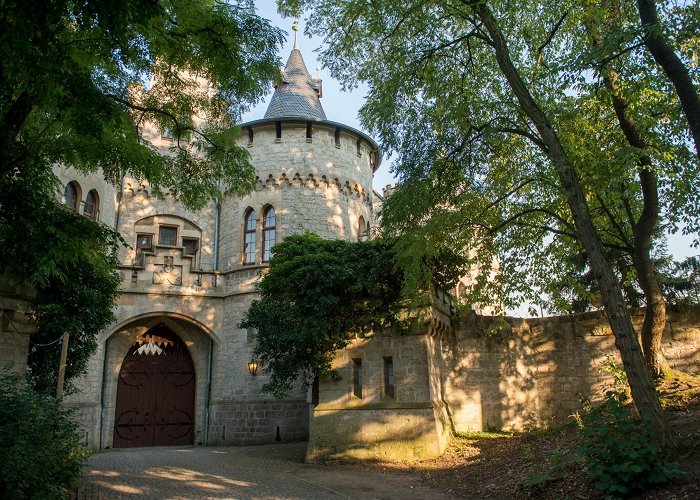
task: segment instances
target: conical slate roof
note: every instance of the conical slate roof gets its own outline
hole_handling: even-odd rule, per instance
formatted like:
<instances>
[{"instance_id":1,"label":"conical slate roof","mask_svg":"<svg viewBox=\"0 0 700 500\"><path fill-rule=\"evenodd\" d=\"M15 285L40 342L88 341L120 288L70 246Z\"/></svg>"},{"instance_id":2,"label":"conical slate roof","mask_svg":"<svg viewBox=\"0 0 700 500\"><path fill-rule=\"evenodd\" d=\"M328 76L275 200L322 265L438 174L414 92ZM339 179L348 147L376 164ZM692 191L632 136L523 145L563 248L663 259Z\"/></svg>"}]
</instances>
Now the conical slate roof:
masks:
<instances>
[{"instance_id":1,"label":"conical slate roof","mask_svg":"<svg viewBox=\"0 0 700 500\"><path fill-rule=\"evenodd\" d=\"M284 69L281 73L281 81L277 86L264 117L268 119L283 118L300 118L308 120L326 120L326 116L320 101L322 91L321 78L312 78L306 67L300 51L295 47L291 53Z\"/></svg>"}]
</instances>

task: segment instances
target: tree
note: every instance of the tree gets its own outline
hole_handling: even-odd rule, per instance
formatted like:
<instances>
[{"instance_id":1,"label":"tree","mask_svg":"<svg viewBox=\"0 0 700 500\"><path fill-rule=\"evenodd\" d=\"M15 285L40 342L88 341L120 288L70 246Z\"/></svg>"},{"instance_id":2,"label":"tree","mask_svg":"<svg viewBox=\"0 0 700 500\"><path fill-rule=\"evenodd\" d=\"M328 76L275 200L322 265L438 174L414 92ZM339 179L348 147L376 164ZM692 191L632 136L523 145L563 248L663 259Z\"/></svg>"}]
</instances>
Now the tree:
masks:
<instances>
[{"instance_id":1,"label":"tree","mask_svg":"<svg viewBox=\"0 0 700 500\"><path fill-rule=\"evenodd\" d=\"M36 389L51 393L55 392L61 345L57 340L65 333L71 334L66 377L67 382L84 372L88 361L96 347L95 335L113 321L112 309L122 280L116 270L118 248L124 243L119 235L105 225L96 223L59 203L56 199L56 181L51 172L39 165L36 170L26 169L12 177L0 178L0 192L8 199L17 201L0 205L0 244L4 248L0 258L0 268L5 270L5 278L21 283L33 285L34 293L33 303L39 329L31 338L33 347L29 357L31 380Z\"/></svg>"},{"instance_id":2,"label":"tree","mask_svg":"<svg viewBox=\"0 0 700 500\"><path fill-rule=\"evenodd\" d=\"M561 138L567 125L556 111L561 103L569 114L575 109L576 95L567 94L573 83L556 70L541 71L537 55L548 47L562 16L547 3L450 1L393 3L373 2L371 6L330 1L313 3L312 20L306 25L327 36L324 63L348 86L360 79L369 82L370 93L361 113L364 124L379 136L384 147L397 152L402 184L384 214L388 221L393 208L410 206L419 212L411 217L411 238L419 234L428 241L436 219L478 251L480 261L490 260L504 248L521 246L542 263L549 262L537 243L543 240L543 229L559 237L575 239L583 247L623 359L639 413L650 414L659 444L672 443L675 438L662 412L621 293L621 285L606 256L604 242L594 222L589 199L602 184L590 186L581 182L581 165L575 162L577 151ZM404 257L417 262L421 251L414 242L404 240ZM501 275L518 275L517 257L501 269ZM538 271L544 277L550 270L542 264ZM299 2L286 2L291 8Z\"/></svg>"},{"instance_id":3,"label":"tree","mask_svg":"<svg viewBox=\"0 0 700 500\"><path fill-rule=\"evenodd\" d=\"M693 256L687 258L680 262L673 261L667 258L660 264L661 272L660 284L668 303L674 306L687 306L700 304L700 256Z\"/></svg>"},{"instance_id":4,"label":"tree","mask_svg":"<svg viewBox=\"0 0 700 500\"><path fill-rule=\"evenodd\" d=\"M645 68L644 55L635 57L635 53L619 41L626 34L624 29L625 17L631 17L628 9L614 2L601 1L584 4L582 17L592 58L589 68L602 80L624 139L636 156L639 191L642 206L635 211L632 203L624 194L631 189L618 189L623 195L617 203L623 209L619 211L623 219L612 216L613 211L600 194L596 197L607 213L620 245L625 247L645 299L646 307L641 333L643 353L653 377L662 377L668 372L668 366L661 350L661 342L666 323L666 310L664 298L653 263L652 248L654 239L658 234L661 205L657 161L652 155L652 149L656 146L663 146L669 137L683 137L678 132L662 137L653 137L653 125L647 124L644 131L644 122L639 120L641 113L634 107L634 98L639 99L647 88L638 84L639 78L625 78L616 66L625 65L628 74L631 66L639 74L650 73ZM607 144L607 149L616 149Z\"/></svg>"},{"instance_id":5,"label":"tree","mask_svg":"<svg viewBox=\"0 0 700 500\"><path fill-rule=\"evenodd\" d=\"M257 334L253 355L271 376L264 389L281 398L301 376L309 383L316 376L329 371L335 353L349 344L353 335L374 327L400 322L401 304L399 300L401 288L401 273L395 270L394 256L389 243L383 241L349 242L338 240L324 240L312 233L287 237L275 247L268 271L255 286L261 297L253 302L242 323L241 328L256 328Z\"/></svg>"},{"instance_id":6,"label":"tree","mask_svg":"<svg viewBox=\"0 0 700 500\"><path fill-rule=\"evenodd\" d=\"M187 208L200 208L223 188L237 195L253 189L254 173L245 150L235 145L236 124L241 112L261 98L278 72L277 50L283 35L255 13L252 1L170 0L62 0L32 2L4 1L0 10L0 227L0 269L6 278L33 285L39 330L30 362L37 386L48 390L53 383L58 344L52 342L66 332L71 334L67 377L79 375L95 347L95 334L110 323L120 281L116 268L116 251L123 242L115 232L59 205L59 187L51 169L58 165L69 166L82 173L100 172L115 185L126 173L148 181L156 194L164 187L175 190ZM158 150L140 136L145 123L174 134L171 151Z\"/></svg>"},{"instance_id":7,"label":"tree","mask_svg":"<svg viewBox=\"0 0 700 500\"><path fill-rule=\"evenodd\" d=\"M234 193L245 192L253 187L253 172L245 153L231 140L236 133L232 126L245 108L261 99L278 72L277 50L283 35L268 22L255 15L251 1L128 0L124 1L85 0L80 2L61 0L54 2L5 2L0 17L0 49L3 55L0 65L0 178L14 175L38 160L48 169L55 164L69 165L83 172L103 171L107 179L117 180L127 171L138 178L147 179L155 189L163 187L175 188L186 205L198 208L218 193L218 180ZM140 127L147 121L155 122L161 130L169 129L175 138L172 154L162 154L139 136ZM190 75L202 77L212 85L211 90L201 91ZM201 128L193 119L196 114L206 122ZM148 92L139 91L151 80ZM188 148L183 138L190 136Z\"/></svg>"},{"instance_id":8,"label":"tree","mask_svg":"<svg viewBox=\"0 0 700 500\"><path fill-rule=\"evenodd\" d=\"M637 0L638 11L642 26L645 45L674 86L689 127L694 142L697 155L700 156L700 98L697 91L696 86L686 65L676 53L668 38L666 27L660 22L656 0ZM690 12L689 21L682 29L687 33L683 36L697 36L698 18L698 4L691 3L688 8Z\"/></svg>"}]
</instances>

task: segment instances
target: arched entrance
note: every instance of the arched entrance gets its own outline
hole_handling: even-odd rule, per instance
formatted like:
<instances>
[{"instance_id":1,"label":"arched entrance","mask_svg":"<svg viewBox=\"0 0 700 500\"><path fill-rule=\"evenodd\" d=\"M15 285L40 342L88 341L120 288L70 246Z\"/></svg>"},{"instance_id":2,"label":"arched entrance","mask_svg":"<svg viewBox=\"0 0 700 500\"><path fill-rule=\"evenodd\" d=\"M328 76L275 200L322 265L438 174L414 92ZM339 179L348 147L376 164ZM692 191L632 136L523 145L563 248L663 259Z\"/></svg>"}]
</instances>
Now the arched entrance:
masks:
<instances>
[{"instance_id":1,"label":"arched entrance","mask_svg":"<svg viewBox=\"0 0 700 500\"><path fill-rule=\"evenodd\" d=\"M113 444L116 448L149 446L188 445L193 443L194 431L195 375L194 365L187 347L173 331L161 323L150 329L133 343L125 357L118 377Z\"/></svg>"}]
</instances>

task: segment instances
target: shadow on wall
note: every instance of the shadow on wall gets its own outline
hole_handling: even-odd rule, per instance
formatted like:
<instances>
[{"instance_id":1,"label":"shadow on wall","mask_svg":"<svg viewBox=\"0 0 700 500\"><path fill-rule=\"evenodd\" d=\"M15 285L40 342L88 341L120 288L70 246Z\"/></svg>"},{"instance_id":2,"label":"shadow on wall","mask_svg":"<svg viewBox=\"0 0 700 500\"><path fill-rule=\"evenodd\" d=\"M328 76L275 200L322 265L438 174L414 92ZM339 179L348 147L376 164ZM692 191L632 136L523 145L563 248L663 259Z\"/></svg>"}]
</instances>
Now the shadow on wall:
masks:
<instances>
[{"instance_id":1,"label":"shadow on wall","mask_svg":"<svg viewBox=\"0 0 700 500\"><path fill-rule=\"evenodd\" d=\"M404 460L416 460L439 455L442 451L439 447L438 430L435 419L438 411L432 405L426 404L421 407L405 408L370 406L347 409L332 409L324 410L322 405L316 408L314 416L306 461L312 462L321 458L325 460L336 460L343 459L389 461Z\"/></svg>"},{"instance_id":2,"label":"shadow on wall","mask_svg":"<svg viewBox=\"0 0 700 500\"><path fill-rule=\"evenodd\" d=\"M496 318L474 315L463 319L453 334L439 339L439 364L442 375L442 398L449 406L456 432L489 430L522 430L566 421L571 414L580 408L582 398L598 400L613 386L613 378L603 369L613 363L620 366L621 362L611 330L603 311L575 315L532 319L506 318L509 326L487 338L484 334ZM700 357L700 307L671 313L664 338L663 349L672 368L698 374ZM643 310L634 310L632 314L633 323L639 332L643 319Z\"/></svg>"}]
</instances>

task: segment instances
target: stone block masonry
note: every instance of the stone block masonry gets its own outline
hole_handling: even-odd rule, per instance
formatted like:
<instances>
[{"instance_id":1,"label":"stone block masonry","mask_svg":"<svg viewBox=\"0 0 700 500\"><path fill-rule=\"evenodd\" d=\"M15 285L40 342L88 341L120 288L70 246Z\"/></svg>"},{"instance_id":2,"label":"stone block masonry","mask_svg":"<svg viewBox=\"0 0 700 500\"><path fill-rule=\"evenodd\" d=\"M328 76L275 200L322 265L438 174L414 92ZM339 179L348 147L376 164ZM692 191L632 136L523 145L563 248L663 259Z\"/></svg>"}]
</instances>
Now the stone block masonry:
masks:
<instances>
[{"instance_id":1,"label":"stone block masonry","mask_svg":"<svg viewBox=\"0 0 700 500\"><path fill-rule=\"evenodd\" d=\"M279 429L279 442L288 442L303 441L308 439L308 423L309 409L306 401L273 400L269 401L258 400L254 401L229 401L211 402L211 422L209 438L209 445L238 445L271 444L277 441L277 429Z\"/></svg>"},{"instance_id":2,"label":"stone block masonry","mask_svg":"<svg viewBox=\"0 0 700 500\"><path fill-rule=\"evenodd\" d=\"M603 312L593 312L578 315L530 319L506 318L509 327L489 337L484 334L497 318L474 314L447 328L429 324L415 335L399 335L386 331L354 339L348 348L339 352L333 364L334 375L320 378L319 403L313 414L307 459L364 459L401 460L434 457L443 452L451 433L493 430L521 431L567 421L580 407L582 398L598 401L613 385L612 376L600 369L609 363L621 364L612 333ZM664 338L663 350L672 368L694 374L700 373L700 307L671 313ZM354 366L361 367L361 391L355 389ZM643 320L643 311L633 311L633 322L639 331ZM387 366L391 367L391 376L386 375Z\"/></svg>"},{"instance_id":3,"label":"stone block masonry","mask_svg":"<svg viewBox=\"0 0 700 500\"><path fill-rule=\"evenodd\" d=\"M603 312L592 312L579 315L529 319L508 318L509 328L489 338L484 337L485 330L495 319L475 315L465 319L452 334L435 340L440 378L443 382L441 396L449 406L455 431L510 430L518 431L567 420L571 414L580 408L581 398L599 400L613 385L612 377L601 369L612 362L621 367L621 360L611 330ZM696 374L700 372L700 307L688 311L672 313L665 334L662 348L672 368ZM639 332L643 319L643 311L634 311L632 320Z\"/></svg>"}]
</instances>

